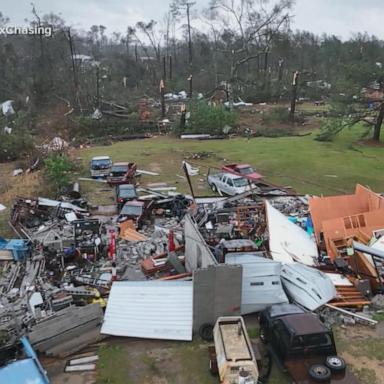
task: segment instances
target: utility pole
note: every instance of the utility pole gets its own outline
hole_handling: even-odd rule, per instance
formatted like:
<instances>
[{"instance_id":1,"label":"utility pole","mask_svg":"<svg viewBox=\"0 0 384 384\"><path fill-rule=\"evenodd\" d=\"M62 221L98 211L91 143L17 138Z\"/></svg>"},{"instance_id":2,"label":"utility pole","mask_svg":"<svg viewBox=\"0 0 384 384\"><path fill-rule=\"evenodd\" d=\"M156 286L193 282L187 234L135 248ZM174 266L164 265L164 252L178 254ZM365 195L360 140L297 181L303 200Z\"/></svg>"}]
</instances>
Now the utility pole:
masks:
<instances>
[{"instance_id":1,"label":"utility pole","mask_svg":"<svg viewBox=\"0 0 384 384\"><path fill-rule=\"evenodd\" d=\"M295 112L296 105L297 91L299 77L299 73L300 72L296 71L293 76L292 88L292 92L291 105L289 117L290 117L291 122L294 122Z\"/></svg>"},{"instance_id":2,"label":"utility pole","mask_svg":"<svg viewBox=\"0 0 384 384\"><path fill-rule=\"evenodd\" d=\"M163 79L166 80L166 56L163 56Z\"/></svg>"}]
</instances>

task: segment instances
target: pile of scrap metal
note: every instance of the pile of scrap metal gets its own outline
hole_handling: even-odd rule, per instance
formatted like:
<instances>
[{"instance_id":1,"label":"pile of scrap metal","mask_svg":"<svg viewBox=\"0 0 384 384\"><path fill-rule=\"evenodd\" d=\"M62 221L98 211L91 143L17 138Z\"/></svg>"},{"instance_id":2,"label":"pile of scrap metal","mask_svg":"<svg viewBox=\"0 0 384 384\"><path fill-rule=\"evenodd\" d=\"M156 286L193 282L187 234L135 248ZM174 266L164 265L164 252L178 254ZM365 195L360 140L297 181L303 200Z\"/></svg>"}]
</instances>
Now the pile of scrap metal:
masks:
<instances>
[{"instance_id":1,"label":"pile of scrap metal","mask_svg":"<svg viewBox=\"0 0 384 384\"><path fill-rule=\"evenodd\" d=\"M10 223L20 236L30 238L29 232L35 232L33 230L42 226L47 227L58 220L64 220L68 222L88 216L88 209L83 206L83 202L77 205L78 200L68 201L63 201L53 200L41 197L27 198L18 197L14 203L11 212L11 218Z\"/></svg>"},{"instance_id":2,"label":"pile of scrap metal","mask_svg":"<svg viewBox=\"0 0 384 384\"><path fill-rule=\"evenodd\" d=\"M384 198L358 185L354 196L323 198L312 198L297 196L268 197L263 200L249 193L226 198L196 199L197 205L191 213L191 222L186 227L186 253L187 263L194 247L189 244L187 231L198 230L214 258L207 264L223 263L243 265L243 290L241 308L241 313L249 313L249 308L260 310L266 306L291 300L312 311L327 305L336 307L359 308L370 304L371 293L381 288L382 270L381 272L382 259L379 252L369 252L372 257L357 248L351 257L352 240L357 240L384 252L384 238L378 239L384 232L379 230L384 229ZM366 279L370 279L372 285L367 287ZM266 291L271 295L265 303ZM338 208L333 209L333 200ZM341 216L337 213L342 209ZM280 285L285 288L282 292Z\"/></svg>"}]
</instances>

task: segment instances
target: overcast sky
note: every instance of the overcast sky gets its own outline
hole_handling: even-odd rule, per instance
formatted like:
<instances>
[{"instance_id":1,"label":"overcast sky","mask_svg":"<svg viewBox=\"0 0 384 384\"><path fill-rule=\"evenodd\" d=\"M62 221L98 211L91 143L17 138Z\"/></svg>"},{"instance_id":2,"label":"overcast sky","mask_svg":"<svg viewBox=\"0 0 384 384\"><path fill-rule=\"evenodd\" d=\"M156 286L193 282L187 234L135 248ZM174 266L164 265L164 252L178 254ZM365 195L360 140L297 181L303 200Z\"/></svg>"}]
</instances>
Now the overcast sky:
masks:
<instances>
[{"instance_id":1,"label":"overcast sky","mask_svg":"<svg viewBox=\"0 0 384 384\"><path fill-rule=\"evenodd\" d=\"M292 12L295 16L292 24L292 29L302 29L317 33L323 33L334 34L344 39L351 37L353 33L366 31L384 40L383 16L384 12L384 0L297 0ZM78 28L87 30L92 24L105 25L110 33L114 31L125 32L127 25L134 25L137 21L154 19L161 20L168 8L169 0L33 0L39 14L51 12L58 14L68 23ZM24 24L24 18L31 18L31 0L0 0L0 12L11 19L11 23L17 25ZM202 8L208 4L209 0L195 0L198 7Z\"/></svg>"}]
</instances>

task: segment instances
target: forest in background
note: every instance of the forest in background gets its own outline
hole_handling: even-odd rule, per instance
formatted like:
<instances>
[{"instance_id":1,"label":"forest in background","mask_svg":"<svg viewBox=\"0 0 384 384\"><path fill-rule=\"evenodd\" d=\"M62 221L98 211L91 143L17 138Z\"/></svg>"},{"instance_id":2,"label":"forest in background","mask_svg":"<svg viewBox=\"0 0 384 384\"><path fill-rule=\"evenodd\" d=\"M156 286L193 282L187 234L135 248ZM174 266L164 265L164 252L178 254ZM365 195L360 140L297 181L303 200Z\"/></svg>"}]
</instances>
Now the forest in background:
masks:
<instances>
[{"instance_id":1,"label":"forest in background","mask_svg":"<svg viewBox=\"0 0 384 384\"><path fill-rule=\"evenodd\" d=\"M17 115L9 119L3 116L0 120L1 127L10 126L20 136L33 135L53 136L55 131L64 132L68 138L83 130L83 137L104 130L106 124L114 131L131 124L136 124L140 117L138 103L143 97L158 106L160 81L164 80L165 92L178 92L184 90L208 99L218 90L222 89L230 104L240 99L252 103L289 102L292 98L292 80L296 72L295 99L324 100L332 104L328 114L334 119L325 123L326 139L346 126L362 121L375 127L373 137L379 139L384 110L381 94L383 87L384 42L374 36L358 33L346 42L329 33L319 36L309 32L292 30L291 25L295 4L289 0L272 1L246 0L212 0L207 9L198 9L196 3L185 0L173 0L164 10L164 16L156 20L137 20L136 25L127 25L126 34L111 31L102 25L93 25L88 32L70 27L70 22L54 14L41 15L32 3L29 25L34 26L51 26L54 32L52 37L16 35L0 35L0 101L13 100ZM112 111L106 123L107 112L98 123L92 122L92 115L96 109L105 110L105 103L124 107L125 115L116 119ZM362 91L365 87L380 95L368 102ZM0 14L0 27L10 24L7 15ZM3 143L18 140L9 138L2 131Z\"/></svg>"}]
</instances>

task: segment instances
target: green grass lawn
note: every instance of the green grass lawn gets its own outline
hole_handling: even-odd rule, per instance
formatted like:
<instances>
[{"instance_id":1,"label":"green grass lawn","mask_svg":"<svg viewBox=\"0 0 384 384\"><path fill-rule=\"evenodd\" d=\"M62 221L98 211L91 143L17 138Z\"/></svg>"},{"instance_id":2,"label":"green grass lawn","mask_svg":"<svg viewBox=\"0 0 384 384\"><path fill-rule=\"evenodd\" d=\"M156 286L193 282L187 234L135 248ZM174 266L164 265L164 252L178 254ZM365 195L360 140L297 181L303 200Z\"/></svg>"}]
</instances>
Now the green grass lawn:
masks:
<instances>
[{"instance_id":1,"label":"green grass lawn","mask_svg":"<svg viewBox=\"0 0 384 384\"><path fill-rule=\"evenodd\" d=\"M167 137L160 137L143 140L120 142L113 145L88 148L78 152L86 166L92 157L98 155L110 155L114 161L136 161L139 168L149 170L157 171L162 175L158 177L145 176L142 181L149 182L163 181L178 185L179 191L184 192L188 190L187 184L176 175L182 175L181 162L186 155L199 152L212 152L209 158L190 161L202 165L202 174L207 172L207 166L220 166L225 163L234 162L242 162L251 164L270 181L282 185L294 187L299 193L320 194L336 194L352 192L356 183L364 184L379 192L384 192L384 178L383 174L384 164L384 147L361 144L360 137L363 129L356 128L352 130L346 130L332 142L328 143L315 141L313 135L301 137L262 138L254 138L248 141L243 138L209 141L185 140ZM201 187L195 194L202 194L208 192Z\"/></svg>"}]
</instances>

